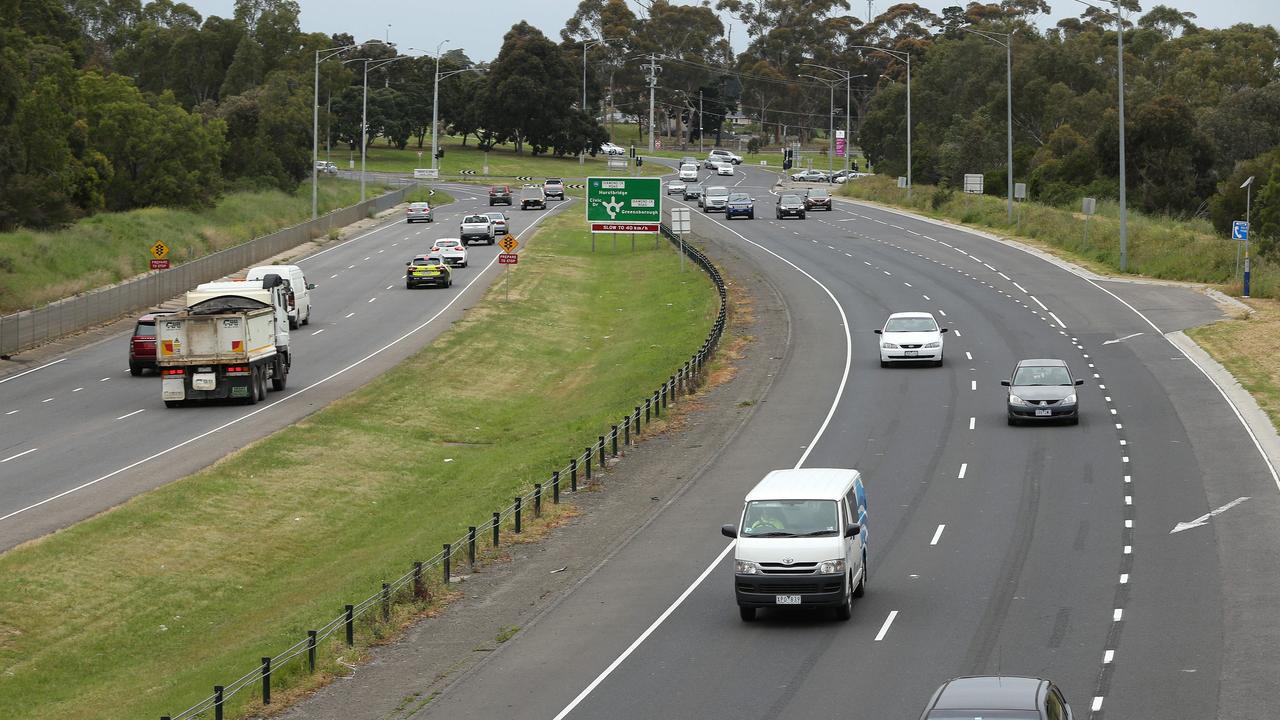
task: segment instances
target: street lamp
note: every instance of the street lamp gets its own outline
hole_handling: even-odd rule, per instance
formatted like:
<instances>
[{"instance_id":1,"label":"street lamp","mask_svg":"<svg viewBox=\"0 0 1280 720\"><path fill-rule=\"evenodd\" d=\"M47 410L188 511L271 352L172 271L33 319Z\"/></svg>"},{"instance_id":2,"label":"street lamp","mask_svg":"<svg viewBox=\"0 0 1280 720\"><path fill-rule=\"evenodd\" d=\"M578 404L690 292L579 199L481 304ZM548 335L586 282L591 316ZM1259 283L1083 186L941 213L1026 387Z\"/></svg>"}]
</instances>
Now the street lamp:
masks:
<instances>
[{"instance_id":1,"label":"street lamp","mask_svg":"<svg viewBox=\"0 0 1280 720\"><path fill-rule=\"evenodd\" d=\"M365 201L366 165L366 150L368 141L367 106L368 73L370 69L374 69L398 61L412 58L412 56L403 55L379 60L372 60L368 58L363 58L364 66L362 105L361 154L361 173L360 178L361 202Z\"/></svg>"},{"instance_id":2,"label":"street lamp","mask_svg":"<svg viewBox=\"0 0 1280 720\"><path fill-rule=\"evenodd\" d=\"M319 68L320 62L355 47L355 45L347 45L315 51L315 66L313 104L313 132L312 175L312 207L311 218L316 220L318 213L318 172L317 168L318 158L318 106L319 84Z\"/></svg>"},{"instance_id":3,"label":"street lamp","mask_svg":"<svg viewBox=\"0 0 1280 720\"><path fill-rule=\"evenodd\" d=\"M442 46L450 41L447 39L440 42L437 46L435 54L435 69L433 99L432 136L432 166L433 172L438 178L438 157L437 140L438 118L438 98L439 82L441 78L439 68Z\"/></svg>"},{"instance_id":4,"label":"street lamp","mask_svg":"<svg viewBox=\"0 0 1280 720\"><path fill-rule=\"evenodd\" d=\"M829 173L833 171L834 145L834 86L840 82L840 78L833 79L807 74L800 74L797 76L815 80L829 87L830 92L829 111L829 151L828 155L829 163ZM846 157L848 154L848 145L849 141L846 136Z\"/></svg>"},{"instance_id":5,"label":"street lamp","mask_svg":"<svg viewBox=\"0 0 1280 720\"><path fill-rule=\"evenodd\" d=\"M620 40L622 38L601 38L599 39L588 39L583 41L582 91L582 103L581 108L583 112L587 112L587 52L590 47L612 41ZM584 164L586 151L584 150L579 153L580 165Z\"/></svg>"},{"instance_id":6,"label":"street lamp","mask_svg":"<svg viewBox=\"0 0 1280 720\"><path fill-rule=\"evenodd\" d=\"M865 74L851 75L848 71L812 63L803 63L799 65L819 68L834 73L846 82L846 96L845 161L845 171L849 170L850 163L851 133L851 79L867 77Z\"/></svg>"},{"instance_id":7,"label":"street lamp","mask_svg":"<svg viewBox=\"0 0 1280 720\"><path fill-rule=\"evenodd\" d=\"M1128 258L1127 245L1127 218L1126 185L1124 93L1123 46L1124 21L1122 15L1111 13L1083 0L1075 0L1117 20L1118 103L1119 149L1119 202L1120 224L1120 259L1119 268L1122 273L1127 271ZM1120 13L1122 9L1116 0L1109 0Z\"/></svg>"},{"instance_id":8,"label":"street lamp","mask_svg":"<svg viewBox=\"0 0 1280 720\"><path fill-rule=\"evenodd\" d=\"M1242 290L1242 296L1246 298L1250 297L1250 263L1248 239L1248 231L1250 218L1251 202L1251 189L1255 176L1250 176L1240 187L1246 190L1246 222L1245 220L1246 231L1244 243L1244 270Z\"/></svg>"},{"instance_id":9,"label":"street lamp","mask_svg":"<svg viewBox=\"0 0 1280 720\"><path fill-rule=\"evenodd\" d=\"M906 122L907 140L906 144L907 154L907 185L908 197L911 196L912 187L911 125L911 57L909 53L895 50L890 50L873 46L853 45L849 47L880 52L905 62L906 66L907 104L907 115Z\"/></svg>"},{"instance_id":10,"label":"street lamp","mask_svg":"<svg viewBox=\"0 0 1280 720\"><path fill-rule=\"evenodd\" d=\"M1007 77L1007 204L1008 222L1013 223L1013 145L1012 136L1011 51L1012 32L1004 33L992 31L982 31L961 27L957 29L982 37L1004 47L1006 51ZM1004 41L998 38L1002 36Z\"/></svg>"}]
</instances>

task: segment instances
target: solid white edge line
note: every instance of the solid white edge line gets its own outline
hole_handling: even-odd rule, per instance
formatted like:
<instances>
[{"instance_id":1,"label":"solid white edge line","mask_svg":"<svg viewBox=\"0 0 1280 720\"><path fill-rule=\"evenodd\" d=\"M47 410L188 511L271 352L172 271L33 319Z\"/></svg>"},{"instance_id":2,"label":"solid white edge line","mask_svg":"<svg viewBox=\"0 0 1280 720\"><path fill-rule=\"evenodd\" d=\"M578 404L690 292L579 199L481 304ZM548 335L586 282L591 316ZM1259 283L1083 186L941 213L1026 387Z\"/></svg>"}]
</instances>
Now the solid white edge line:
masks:
<instances>
[{"instance_id":1,"label":"solid white edge line","mask_svg":"<svg viewBox=\"0 0 1280 720\"><path fill-rule=\"evenodd\" d=\"M888 615L876 636L874 640L876 642L880 642L885 637L898 613L898 610L893 610Z\"/></svg>"},{"instance_id":2,"label":"solid white edge line","mask_svg":"<svg viewBox=\"0 0 1280 720\"><path fill-rule=\"evenodd\" d=\"M451 308L469 289L483 277L485 272L497 264L496 254L485 267L444 306L428 319L395 339L348 365L313 383L277 400L177 444L97 478L61 492L0 517L1 522L94 485L193 443L301 395L349 371L400 343L429 325ZM538 224L542 219L557 214L553 212L540 215L526 228L525 233Z\"/></svg>"},{"instance_id":3,"label":"solid white edge line","mask_svg":"<svg viewBox=\"0 0 1280 720\"><path fill-rule=\"evenodd\" d=\"M846 313L836 297L827 286L796 264L758 243L744 236L718 220L703 213L697 215L777 258L802 274L821 288L833 302L840 315L845 332L846 346L846 357L841 379L834 398L826 416L811 442L807 446L794 467L800 469L825 432L838 408L850 374L852 357L852 340ZM730 543L717 557L681 594L657 619L567 705L552 720L562 720L575 708L666 620L705 579L735 545L736 541ZM881 632L886 632L897 611L893 611Z\"/></svg>"},{"instance_id":4,"label":"solid white edge line","mask_svg":"<svg viewBox=\"0 0 1280 720\"><path fill-rule=\"evenodd\" d=\"M650 636L700 585L736 545L736 541L728 544L685 591L612 662L567 705L552 719L562 720L570 713Z\"/></svg>"},{"instance_id":5,"label":"solid white edge line","mask_svg":"<svg viewBox=\"0 0 1280 720\"><path fill-rule=\"evenodd\" d=\"M945 529L946 525L944 524L939 524L931 540L930 545L932 546L936 546Z\"/></svg>"},{"instance_id":6,"label":"solid white edge line","mask_svg":"<svg viewBox=\"0 0 1280 720\"><path fill-rule=\"evenodd\" d=\"M67 358L61 358L59 359L37 367L0 379L0 384L16 379L23 376L46 368L64 362Z\"/></svg>"},{"instance_id":7,"label":"solid white edge line","mask_svg":"<svg viewBox=\"0 0 1280 720\"><path fill-rule=\"evenodd\" d=\"M0 463L5 463L36 451L39 449L37 448L32 448L27 450L0 460Z\"/></svg>"}]
</instances>

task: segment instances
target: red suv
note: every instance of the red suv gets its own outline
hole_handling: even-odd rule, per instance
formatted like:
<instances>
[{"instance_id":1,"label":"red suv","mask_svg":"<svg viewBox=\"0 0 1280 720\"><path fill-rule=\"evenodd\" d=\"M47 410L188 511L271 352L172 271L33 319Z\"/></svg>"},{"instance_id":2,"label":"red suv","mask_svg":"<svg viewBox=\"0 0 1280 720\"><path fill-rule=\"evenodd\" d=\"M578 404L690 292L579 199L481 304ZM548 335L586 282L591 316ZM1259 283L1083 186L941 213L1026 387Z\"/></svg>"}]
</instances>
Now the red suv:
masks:
<instances>
[{"instance_id":1,"label":"red suv","mask_svg":"<svg viewBox=\"0 0 1280 720\"><path fill-rule=\"evenodd\" d=\"M506 186L492 186L489 190L489 205L493 206L499 203L504 203L509 206L513 203L512 195L510 187Z\"/></svg>"},{"instance_id":2,"label":"red suv","mask_svg":"<svg viewBox=\"0 0 1280 720\"><path fill-rule=\"evenodd\" d=\"M157 335L156 330L156 319L170 313L164 312L156 312L143 315L138 319L130 341L129 358L129 366L132 376L140 376L145 368L157 369L156 356Z\"/></svg>"}]
</instances>

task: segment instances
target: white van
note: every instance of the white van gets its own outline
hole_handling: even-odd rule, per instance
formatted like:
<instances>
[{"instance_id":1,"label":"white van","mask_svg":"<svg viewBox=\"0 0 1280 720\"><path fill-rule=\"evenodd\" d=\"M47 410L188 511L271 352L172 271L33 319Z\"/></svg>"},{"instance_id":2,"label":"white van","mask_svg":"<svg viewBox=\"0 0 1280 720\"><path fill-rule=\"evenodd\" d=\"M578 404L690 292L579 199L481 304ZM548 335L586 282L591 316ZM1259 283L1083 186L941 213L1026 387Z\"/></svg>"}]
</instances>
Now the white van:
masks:
<instances>
[{"instance_id":1,"label":"white van","mask_svg":"<svg viewBox=\"0 0 1280 720\"><path fill-rule=\"evenodd\" d=\"M307 282L301 268L296 265L268 265L251 268L248 272L245 279L249 281L260 280L267 275L276 274L288 282L292 291L292 303L289 309L289 320L291 329L296 329L301 325L309 324L311 312L310 291L315 288L315 284Z\"/></svg>"},{"instance_id":2,"label":"white van","mask_svg":"<svg viewBox=\"0 0 1280 720\"><path fill-rule=\"evenodd\" d=\"M699 177L699 167L695 164L684 164L680 166L679 173L679 180L696 182Z\"/></svg>"},{"instance_id":3,"label":"white van","mask_svg":"<svg viewBox=\"0 0 1280 720\"><path fill-rule=\"evenodd\" d=\"M859 471L851 469L825 468L773 470L747 495L739 523L722 526L722 534L736 539L734 591L742 620L753 621L759 608L796 605L834 608L840 621L851 618L853 598L864 596L867 580L867 553L866 496Z\"/></svg>"}]
</instances>

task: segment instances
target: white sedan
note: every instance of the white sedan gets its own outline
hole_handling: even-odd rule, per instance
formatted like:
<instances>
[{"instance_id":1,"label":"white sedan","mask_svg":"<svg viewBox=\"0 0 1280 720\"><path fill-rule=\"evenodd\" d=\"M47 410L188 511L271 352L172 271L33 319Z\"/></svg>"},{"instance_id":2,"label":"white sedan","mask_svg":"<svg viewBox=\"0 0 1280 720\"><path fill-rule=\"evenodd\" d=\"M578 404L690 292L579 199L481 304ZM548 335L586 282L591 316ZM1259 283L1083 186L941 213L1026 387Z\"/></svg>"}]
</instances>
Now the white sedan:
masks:
<instances>
[{"instance_id":1,"label":"white sedan","mask_svg":"<svg viewBox=\"0 0 1280 720\"><path fill-rule=\"evenodd\" d=\"M893 362L910 362L929 361L935 366L941 366L943 362L943 334L948 332L948 328L940 328L932 314L927 312L903 312L891 314L882 329L876 329L875 333L881 336L879 344L880 366L886 367Z\"/></svg>"},{"instance_id":2,"label":"white sedan","mask_svg":"<svg viewBox=\"0 0 1280 720\"><path fill-rule=\"evenodd\" d=\"M495 235L506 235L509 231L507 217L501 212L490 212L485 215L493 222Z\"/></svg>"},{"instance_id":3,"label":"white sedan","mask_svg":"<svg viewBox=\"0 0 1280 720\"><path fill-rule=\"evenodd\" d=\"M468 249L458 238L447 238L445 239L437 239L433 244L430 254L438 256L448 265L464 268L468 266Z\"/></svg>"},{"instance_id":4,"label":"white sedan","mask_svg":"<svg viewBox=\"0 0 1280 720\"><path fill-rule=\"evenodd\" d=\"M716 167L716 174L719 176L734 176L734 167L732 163L728 162L719 162Z\"/></svg>"}]
</instances>

